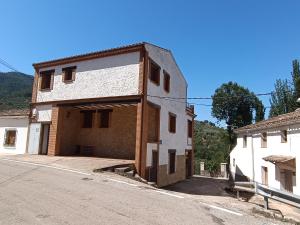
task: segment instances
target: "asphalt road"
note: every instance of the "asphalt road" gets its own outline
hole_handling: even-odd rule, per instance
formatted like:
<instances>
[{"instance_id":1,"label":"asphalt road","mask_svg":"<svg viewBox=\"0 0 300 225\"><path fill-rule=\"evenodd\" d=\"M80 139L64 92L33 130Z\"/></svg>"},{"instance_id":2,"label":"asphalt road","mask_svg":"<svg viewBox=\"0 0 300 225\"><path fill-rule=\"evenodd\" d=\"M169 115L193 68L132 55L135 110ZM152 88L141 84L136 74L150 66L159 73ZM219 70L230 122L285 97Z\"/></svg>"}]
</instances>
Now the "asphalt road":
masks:
<instances>
[{"instance_id":1,"label":"asphalt road","mask_svg":"<svg viewBox=\"0 0 300 225\"><path fill-rule=\"evenodd\" d=\"M281 224L279 222L261 217L255 217L251 215L247 215L235 209L228 209L202 202L186 194L180 194L169 191L152 189L145 185L113 175L103 174L91 174L59 169L49 166L42 166L33 164L7 161L0 159L0 224L10 225L11 224L82 224L86 225L99 224L201 224L209 225L212 224L241 224L254 225Z\"/></svg>"}]
</instances>

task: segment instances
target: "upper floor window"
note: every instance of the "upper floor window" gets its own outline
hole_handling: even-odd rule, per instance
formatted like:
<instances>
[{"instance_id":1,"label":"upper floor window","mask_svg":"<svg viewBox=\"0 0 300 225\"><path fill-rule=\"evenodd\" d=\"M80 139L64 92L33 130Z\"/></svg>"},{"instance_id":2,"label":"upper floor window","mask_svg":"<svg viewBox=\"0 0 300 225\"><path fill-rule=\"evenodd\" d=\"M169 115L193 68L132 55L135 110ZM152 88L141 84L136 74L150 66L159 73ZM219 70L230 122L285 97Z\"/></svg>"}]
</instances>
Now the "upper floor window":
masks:
<instances>
[{"instance_id":1,"label":"upper floor window","mask_svg":"<svg viewBox=\"0 0 300 225\"><path fill-rule=\"evenodd\" d=\"M166 92L170 92L170 76L165 70L164 72L164 89Z\"/></svg>"},{"instance_id":2,"label":"upper floor window","mask_svg":"<svg viewBox=\"0 0 300 225\"><path fill-rule=\"evenodd\" d=\"M282 130L281 133L281 143L286 143L287 141L287 130Z\"/></svg>"},{"instance_id":3,"label":"upper floor window","mask_svg":"<svg viewBox=\"0 0 300 225\"><path fill-rule=\"evenodd\" d=\"M176 133L176 115L172 113L169 113L169 132L174 133Z\"/></svg>"},{"instance_id":4,"label":"upper floor window","mask_svg":"<svg viewBox=\"0 0 300 225\"><path fill-rule=\"evenodd\" d=\"M76 66L71 66L73 67L67 67L62 69L62 73L63 81L66 82L70 82L75 80Z\"/></svg>"},{"instance_id":5,"label":"upper floor window","mask_svg":"<svg viewBox=\"0 0 300 225\"><path fill-rule=\"evenodd\" d=\"M17 131L14 129L7 129L9 130L5 130L4 145L4 146L9 147L15 147L16 143L16 139Z\"/></svg>"},{"instance_id":6,"label":"upper floor window","mask_svg":"<svg viewBox=\"0 0 300 225\"><path fill-rule=\"evenodd\" d=\"M267 146L267 133L265 132L261 134L261 146L262 148L266 148Z\"/></svg>"},{"instance_id":7,"label":"upper floor window","mask_svg":"<svg viewBox=\"0 0 300 225\"><path fill-rule=\"evenodd\" d=\"M108 109L104 110L100 110L98 111L100 116L100 122L99 127L102 128L109 128L110 124L110 115L112 111L111 109Z\"/></svg>"},{"instance_id":8,"label":"upper floor window","mask_svg":"<svg viewBox=\"0 0 300 225\"><path fill-rule=\"evenodd\" d=\"M86 111L81 111L81 112L83 115L83 119L82 128L92 128L93 126L93 113L96 111L92 110L88 110Z\"/></svg>"},{"instance_id":9,"label":"upper floor window","mask_svg":"<svg viewBox=\"0 0 300 225\"><path fill-rule=\"evenodd\" d=\"M243 148L246 148L247 146L247 136L245 134L243 137Z\"/></svg>"},{"instance_id":10,"label":"upper floor window","mask_svg":"<svg viewBox=\"0 0 300 225\"><path fill-rule=\"evenodd\" d=\"M191 138L192 138L193 134L193 130L192 121L190 120L188 120L188 137Z\"/></svg>"},{"instance_id":11,"label":"upper floor window","mask_svg":"<svg viewBox=\"0 0 300 225\"><path fill-rule=\"evenodd\" d=\"M47 90L52 89L53 83L54 70L47 70L49 71L44 71L40 72L40 90Z\"/></svg>"},{"instance_id":12,"label":"upper floor window","mask_svg":"<svg viewBox=\"0 0 300 225\"><path fill-rule=\"evenodd\" d=\"M156 62L150 61L150 80L156 84L157 85L161 84L160 83L160 67L155 63Z\"/></svg>"}]
</instances>

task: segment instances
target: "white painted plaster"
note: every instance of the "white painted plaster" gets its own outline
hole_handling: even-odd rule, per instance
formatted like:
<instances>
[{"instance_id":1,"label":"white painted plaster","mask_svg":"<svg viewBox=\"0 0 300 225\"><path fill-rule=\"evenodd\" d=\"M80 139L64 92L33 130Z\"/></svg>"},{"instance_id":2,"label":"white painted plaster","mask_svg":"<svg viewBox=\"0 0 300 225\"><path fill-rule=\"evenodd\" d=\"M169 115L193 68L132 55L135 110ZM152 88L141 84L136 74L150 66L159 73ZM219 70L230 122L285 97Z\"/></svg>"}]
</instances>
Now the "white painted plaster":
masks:
<instances>
[{"instance_id":1,"label":"white painted plaster","mask_svg":"<svg viewBox=\"0 0 300 225\"><path fill-rule=\"evenodd\" d=\"M0 153L5 153L22 154L26 152L26 148L27 138L29 119L26 117L6 118L2 117L0 119ZM4 142L5 132L6 129L14 129L17 131L16 138L16 143L15 147L8 147L4 146Z\"/></svg>"},{"instance_id":2,"label":"white painted plaster","mask_svg":"<svg viewBox=\"0 0 300 225\"><path fill-rule=\"evenodd\" d=\"M251 179L253 179L253 174L251 146L251 142L253 139L254 159L254 181L261 183L262 181L261 167L264 166L268 168L268 182L269 186L280 190L280 180L278 179L280 175L278 168L270 162L263 160L264 157L272 155L292 156L296 158L296 177L294 178L294 182L293 193L299 195L300 195L300 150L299 152L300 144L300 124L296 124L288 127L282 127L275 129L270 129L266 131L256 132L252 134L248 134L248 141L247 148L243 148L243 135L240 135L237 139L237 144L230 154L230 169L232 174L238 173L237 168L241 169L240 170L240 174L243 174L247 176ZM267 148L261 148L261 138L260 136L261 132L267 132ZM288 130L288 141L285 143L281 143L281 137L280 130ZM233 159L235 159L235 166L233 166Z\"/></svg>"},{"instance_id":3,"label":"white painted plaster","mask_svg":"<svg viewBox=\"0 0 300 225\"><path fill-rule=\"evenodd\" d=\"M52 105L38 105L40 106L36 106L36 113L37 121L40 122L49 122L51 121L52 111Z\"/></svg>"},{"instance_id":4,"label":"white painted plaster","mask_svg":"<svg viewBox=\"0 0 300 225\"><path fill-rule=\"evenodd\" d=\"M37 98L37 102L53 101L60 100L78 99L93 98L113 96L135 95L138 94L139 74L139 66L140 52L134 52L132 53L124 54L101 58L72 63L73 64L59 65L55 67L44 68L43 70L55 69L53 88L53 90L45 91L38 91ZM77 66L75 80L70 83L64 83L62 80L62 68L69 66Z\"/></svg>"},{"instance_id":5,"label":"white painted plaster","mask_svg":"<svg viewBox=\"0 0 300 225\"><path fill-rule=\"evenodd\" d=\"M192 118L186 114L186 104L184 99L173 101L147 96L148 100L149 101L161 107L160 116L160 138L162 142L159 147L159 164L161 165L168 164L168 149L176 149L176 155L184 155L186 149L190 149L193 147L188 144L187 120ZM170 52L152 45L146 44L146 48L149 54L149 57L161 67L160 82L159 87L148 79L148 88L147 86L148 95L165 97L186 98L187 96L187 84L173 57ZM176 133L170 133L168 129L169 119L169 112L176 114ZM170 76L170 92L168 93L164 90L163 85L164 80L163 71L164 69Z\"/></svg>"}]
</instances>

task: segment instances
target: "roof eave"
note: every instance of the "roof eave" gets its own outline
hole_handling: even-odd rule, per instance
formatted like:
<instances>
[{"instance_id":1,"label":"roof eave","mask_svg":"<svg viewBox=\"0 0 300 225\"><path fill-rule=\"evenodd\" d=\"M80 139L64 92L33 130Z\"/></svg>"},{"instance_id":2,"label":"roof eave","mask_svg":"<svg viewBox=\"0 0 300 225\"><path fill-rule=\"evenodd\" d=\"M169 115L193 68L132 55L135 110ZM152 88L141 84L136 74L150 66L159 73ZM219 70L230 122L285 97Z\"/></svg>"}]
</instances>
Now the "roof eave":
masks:
<instances>
[{"instance_id":1,"label":"roof eave","mask_svg":"<svg viewBox=\"0 0 300 225\"><path fill-rule=\"evenodd\" d=\"M36 69L44 68L54 66L65 64L73 63L75 62L88 60L98 58L122 54L139 51L143 49L145 44L144 42L140 43L116 48L114 48L101 51L95 52L79 55L77 55L69 57L61 58L53 60L36 63L32 64L32 66Z\"/></svg>"}]
</instances>

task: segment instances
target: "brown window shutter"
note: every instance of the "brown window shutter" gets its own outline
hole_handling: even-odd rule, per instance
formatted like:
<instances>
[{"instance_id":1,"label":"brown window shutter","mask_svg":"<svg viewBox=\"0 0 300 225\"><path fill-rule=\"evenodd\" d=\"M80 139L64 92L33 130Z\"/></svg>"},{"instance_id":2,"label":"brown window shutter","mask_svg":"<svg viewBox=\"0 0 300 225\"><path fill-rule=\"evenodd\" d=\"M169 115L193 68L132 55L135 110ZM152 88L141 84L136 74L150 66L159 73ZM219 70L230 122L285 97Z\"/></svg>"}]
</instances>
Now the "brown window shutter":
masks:
<instances>
[{"instance_id":1,"label":"brown window shutter","mask_svg":"<svg viewBox=\"0 0 300 225\"><path fill-rule=\"evenodd\" d=\"M42 88L42 75L40 74L38 78L38 90L41 90Z\"/></svg>"},{"instance_id":2,"label":"brown window shutter","mask_svg":"<svg viewBox=\"0 0 300 225\"><path fill-rule=\"evenodd\" d=\"M72 81L76 80L75 79L76 69L73 69L72 72Z\"/></svg>"},{"instance_id":3,"label":"brown window shutter","mask_svg":"<svg viewBox=\"0 0 300 225\"><path fill-rule=\"evenodd\" d=\"M53 89L54 79L54 71L53 73L52 71L51 76L50 89L52 90Z\"/></svg>"},{"instance_id":4,"label":"brown window shutter","mask_svg":"<svg viewBox=\"0 0 300 225\"><path fill-rule=\"evenodd\" d=\"M65 70L62 70L62 81L65 82Z\"/></svg>"}]
</instances>

